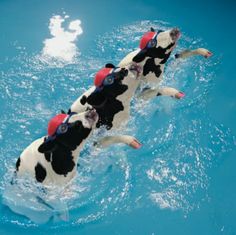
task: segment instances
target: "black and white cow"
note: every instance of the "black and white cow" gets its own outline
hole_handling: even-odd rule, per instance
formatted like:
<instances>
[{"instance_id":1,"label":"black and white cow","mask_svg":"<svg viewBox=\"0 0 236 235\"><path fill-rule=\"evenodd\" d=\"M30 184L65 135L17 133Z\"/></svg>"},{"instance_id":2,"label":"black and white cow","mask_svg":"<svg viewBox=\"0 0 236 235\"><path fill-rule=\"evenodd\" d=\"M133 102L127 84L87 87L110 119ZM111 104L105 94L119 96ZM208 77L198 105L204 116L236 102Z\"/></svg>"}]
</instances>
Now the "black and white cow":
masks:
<instances>
[{"instance_id":1,"label":"black and white cow","mask_svg":"<svg viewBox=\"0 0 236 235\"><path fill-rule=\"evenodd\" d=\"M122 59L118 66L123 67L132 65L140 68L140 79L142 82L150 87L145 89L140 96L145 99L148 99L156 96L163 95L172 96L177 98L181 98L185 95L182 93L177 93L176 89L168 87L159 87L160 82L163 80L163 74L165 65L173 50L176 46L178 40L180 36L180 32L179 29L175 28L165 31L155 31L152 27L149 32L145 33L141 39L139 49L132 52ZM176 58L186 58L195 55L201 55L207 58L213 54L207 50L203 48L199 48L195 50L186 50L182 52L175 55Z\"/></svg>"},{"instance_id":2,"label":"black and white cow","mask_svg":"<svg viewBox=\"0 0 236 235\"><path fill-rule=\"evenodd\" d=\"M94 128L98 120L98 115L93 109L85 112L77 114L76 112L69 115L64 114L60 114L54 117L49 123L48 131L50 135L39 138L29 145L21 154L16 163L16 175L19 176L29 172L37 181L46 185L50 184L59 185L63 185L70 181L76 174L77 170L77 161L81 150L86 140L89 136Z\"/></svg>"},{"instance_id":3,"label":"black and white cow","mask_svg":"<svg viewBox=\"0 0 236 235\"><path fill-rule=\"evenodd\" d=\"M140 50L127 56L119 65L121 67L116 67L112 64L108 64L95 75L95 85L90 88L73 103L69 111L72 112L82 112L91 107L93 107L99 113L99 120L97 124L98 128L103 125L109 130L114 128L117 129L126 124L130 115L130 103L145 74L148 80L154 80L153 75L149 77L150 73L155 75L155 82L157 82L157 76L162 76L164 65L168 58L179 36L179 32L176 28L159 34L158 35L162 34L162 39L163 47L151 48L141 52ZM164 95L174 97L178 99L184 97L183 93L174 88L166 87L158 90L158 95ZM109 143L116 140L114 136L112 137L106 137L98 143L105 146ZM162 64L155 65L155 57L160 57L158 61ZM117 137L116 141L122 141ZM153 56L153 58L149 58L148 56ZM135 57L135 61L133 61L133 57ZM107 82L110 78L111 82Z\"/></svg>"},{"instance_id":4,"label":"black and white cow","mask_svg":"<svg viewBox=\"0 0 236 235\"><path fill-rule=\"evenodd\" d=\"M152 83L156 84L157 82L162 80L164 69L165 64L170 56L172 51L175 47L178 40L180 36L180 32L177 28L171 29L173 30L161 31L155 32L153 28L151 28L151 31L144 34L140 41L140 48L134 52L128 55L128 59L131 55L133 62L139 65L142 69L141 75L145 82ZM120 62L120 67L123 62L127 63L127 57Z\"/></svg>"},{"instance_id":5,"label":"black and white cow","mask_svg":"<svg viewBox=\"0 0 236 235\"><path fill-rule=\"evenodd\" d=\"M112 79L112 84L96 84L96 76L95 79L95 85L90 88L73 103L69 111L72 112L81 112L91 107L95 108L99 115L99 119L97 127L103 125L110 129L118 128L127 123L130 113L130 102L141 83L146 83L151 87L144 90L140 96L143 98L148 99L157 96L169 96L179 99L185 96L183 92L171 87L157 87L162 80L165 65L172 52L175 47L180 35L179 29L175 28L165 31L160 31L156 32L152 27L151 31L146 33L141 39L140 44L140 48L130 53L121 61L117 67L111 64L107 64L104 69L111 69L107 77L103 76L102 81L108 79L113 74L119 74L116 79ZM195 55L202 55L207 58L212 55L209 51L203 48L199 48L195 50L186 50L176 55L176 58L186 58ZM106 137L98 143L105 146L116 140L118 143L123 141L118 137L112 136L114 137Z\"/></svg>"},{"instance_id":6,"label":"black and white cow","mask_svg":"<svg viewBox=\"0 0 236 235\"><path fill-rule=\"evenodd\" d=\"M133 70L129 70L125 68L118 68L111 64L107 64L105 67L98 71L95 77L95 86L93 86L89 89L76 100L70 108L69 112L82 112L93 107L99 115L99 119L96 126L99 128L103 125L108 130L121 127L125 125L129 117L130 109L130 103L136 89L139 84L137 77L137 71ZM113 143L123 143L129 145L134 148L138 148L142 145L134 138L130 136L119 135L117 136L107 136L102 140L104 141L97 143L102 146L105 147Z\"/></svg>"}]
</instances>

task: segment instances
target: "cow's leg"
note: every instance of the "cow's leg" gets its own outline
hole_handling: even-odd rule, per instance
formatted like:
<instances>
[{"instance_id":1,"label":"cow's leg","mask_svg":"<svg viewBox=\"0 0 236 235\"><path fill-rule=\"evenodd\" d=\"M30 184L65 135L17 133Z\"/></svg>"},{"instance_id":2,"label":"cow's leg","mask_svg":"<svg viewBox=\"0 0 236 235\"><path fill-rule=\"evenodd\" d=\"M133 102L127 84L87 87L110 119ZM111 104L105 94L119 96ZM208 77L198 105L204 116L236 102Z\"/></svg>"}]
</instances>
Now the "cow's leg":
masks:
<instances>
[{"instance_id":1,"label":"cow's leg","mask_svg":"<svg viewBox=\"0 0 236 235\"><path fill-rule=\"evenodd\" d=\"M127 135L118 135L116 136L108 136L104 137L96 142L95 143L94 145L99 147L104 148L114 144L117 144L122 143L127 145L135 149L139 149L141 147L141 143L135 138L131 136Z\"/></svg>"},{"instance_id":2,"label":"cow's leg","mask_svg":"<svg viewBox=\"0 0 236 235\"><path fill-rule=\"evenodd\" d=\"M178 99L184 98L185 94L174 88L168 87L163 87L161 88L155 88L157 89L151 88L147 88L141 92L141 93L138 97L143 99L146 100L153 98L157 96L169 96Z\"/></svg>"},{"instance_id":3,"label":"cow's leg","mask_svg":"<svg viewBox=\"0 0 236 235\"><path fill-rule=\"evenodd\" d=\"M197 55L200 55L206 58L207 58L213 55L210 51L204 48L198 48L194 50L185 50L181 52L176 54L175 57L176 59L180 58L184 58L182 59Z\"/></svg>"}]
</instances>

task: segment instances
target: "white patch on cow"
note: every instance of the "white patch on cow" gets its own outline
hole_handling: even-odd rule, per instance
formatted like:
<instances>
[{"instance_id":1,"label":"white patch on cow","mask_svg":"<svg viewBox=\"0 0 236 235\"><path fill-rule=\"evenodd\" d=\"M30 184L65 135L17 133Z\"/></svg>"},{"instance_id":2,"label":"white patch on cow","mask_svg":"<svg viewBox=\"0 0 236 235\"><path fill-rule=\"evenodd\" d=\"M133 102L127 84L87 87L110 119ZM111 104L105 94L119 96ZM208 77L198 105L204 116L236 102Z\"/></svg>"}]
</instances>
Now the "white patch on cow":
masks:
<instances>
[{"instance_id":1,"label":"white patch on cow","mask_svg":"<svg viewBox=\"0 0 236 235\"><path fill-rule=\"evenodd\" d=\"M44 47L42 52L43 56L45 56L51 58L55 58L63 62L67 62L68 63L73 62L73 61L78 53L78 50L76 46L75 42L79 35L81 35L83 32L81 25L81 21L79 20L78 19L70 22L67 30L62 24L68 19L67 15L63 17L59 15L54 15L50 20L49 29L52 36L52 38L45 39L43 43L44 43Z\"/></svg>"},{"instance_id":2,"label":"white patch on cow","mask_svg":"<svg viewBox=\"0 0 236 235\"><path fill-rule=\"evenodd\" d=\"M173 44L173 41L170 36L170 34L171 30L167 30L167 31L162 32L158 34L157 39L157 47L160 46L163 48L164 48L168 47L172 42ZM170 50L167 52L168 53Z\"/></svg>"}]
</instances>

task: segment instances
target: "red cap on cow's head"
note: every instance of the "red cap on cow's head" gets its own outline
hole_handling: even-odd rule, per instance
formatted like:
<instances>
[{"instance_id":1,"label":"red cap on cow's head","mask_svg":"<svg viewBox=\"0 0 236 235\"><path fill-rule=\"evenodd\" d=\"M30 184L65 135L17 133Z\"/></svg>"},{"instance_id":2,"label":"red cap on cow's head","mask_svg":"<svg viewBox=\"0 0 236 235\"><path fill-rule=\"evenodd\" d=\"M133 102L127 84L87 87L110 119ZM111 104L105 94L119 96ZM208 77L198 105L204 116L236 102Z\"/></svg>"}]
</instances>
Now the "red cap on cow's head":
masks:
<instances>
[{"instance_id":1,"label":"red cap on cow's head","mask_svg":"<svg viewBox=\"0 0 236 235\"><path fill-rule=\"evenodd\" d=\"M65 119L68 115L66 114L59 114L55 116L49 121L48 126L48 135L50 136L54 135L59 125L62 124Z\"/></svg>"},{"instance_id":2,"label":"red cap on cow's head","mask_svg":"<svg viewBox=\"0 0 236 235\"><path fill-rule=\"evenodd\" d=\"M100 87L102 85L103 81L110 72L111 72L112 68L103 68L97 72L95 76L94 83L94 84L96 87Z\"/></svg>"},{"instance_id":3,"label":"red cap on cow's head","mask_svg":"<svg viewBox=\"0 0 236 235\"><path fill-rule=\"evenodd\" d=\"M156 33L157 32L150 32L152 31L145 33L142 37L140 41L140 45L139 46L141 50L145 48L150 40L153 38Z\"/></svg>"}]
</instances>

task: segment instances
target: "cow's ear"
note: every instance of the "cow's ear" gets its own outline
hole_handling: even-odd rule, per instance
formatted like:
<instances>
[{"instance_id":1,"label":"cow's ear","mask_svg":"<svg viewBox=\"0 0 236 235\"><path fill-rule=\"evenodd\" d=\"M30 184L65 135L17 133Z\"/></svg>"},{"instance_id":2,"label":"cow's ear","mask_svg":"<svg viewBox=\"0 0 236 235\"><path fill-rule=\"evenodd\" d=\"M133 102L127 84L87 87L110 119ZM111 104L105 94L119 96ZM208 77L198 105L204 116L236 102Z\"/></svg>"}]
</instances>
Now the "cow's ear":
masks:
<instances>
[{"instance_id":1,"label":"cow's ear","mask_svg":"<svg viewBox=\"0 0 236 235\"><path fill-rule=\"evenodd\" d=\"M142 50L135 56L134 56L132 60L134 60L132 61L138 63L143 61L144 60L146 56L147 50L144 49Z\"/></svg>"},{"instance_id":2,"label":"cow's ear","mask_svg":"<svg viewBox=\"0 0 236 235\"><path fill-rule=\"evenodd\" d=\"M38 151L41 153L45 153L52 152L57 148L57 144L56 144L55 140L52 140L48 139L46 140L39 146Z\"/></svg>"},{"instance_id":3,"label":"cow's ear","mask_svg":"<svg viewBox=\"0 0 236 235\"><path fill-rule=\"evenodd\" d=\"M115 66L111 63L107 63L105 66L105 68L115 68Z\"/></svg>"},{"instance_id":4,"label":"cow's ear","mask_svg":"<svg viewBox=\"0 0 236 235\"><path fill-rule=\"evenodd\" d=\"M67 113L63 110L61 110L61 114L65 114Z\"/></svg>"},{"instance_id":5,"label":"cow's ear","mask_svg":"<svg viewBox=\"0 0 236 235\"><path fill-rule=\"evenodd\" d=\"M152 26L150 29L151 32L155 32L154 28Z\"/></svg>"}]
</instances>

